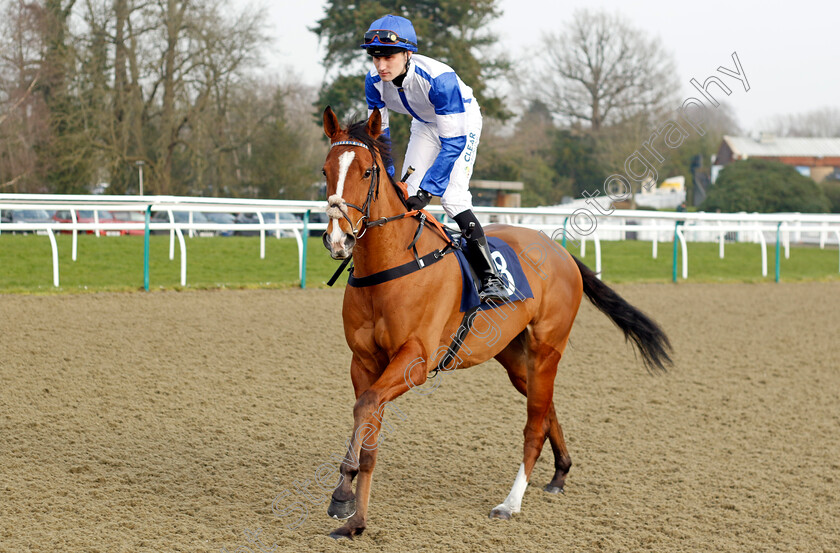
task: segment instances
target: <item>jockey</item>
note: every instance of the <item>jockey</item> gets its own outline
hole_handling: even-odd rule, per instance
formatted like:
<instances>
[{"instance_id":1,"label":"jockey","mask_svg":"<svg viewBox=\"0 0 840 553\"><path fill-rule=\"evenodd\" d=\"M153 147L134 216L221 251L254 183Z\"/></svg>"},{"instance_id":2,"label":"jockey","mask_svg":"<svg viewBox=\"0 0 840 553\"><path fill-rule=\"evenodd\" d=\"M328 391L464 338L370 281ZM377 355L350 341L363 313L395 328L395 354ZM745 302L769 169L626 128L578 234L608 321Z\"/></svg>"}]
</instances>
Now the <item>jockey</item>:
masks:
<instances>
[{"instance_id":1,"label":"jockey","mask_svg":"<svg viewBox=\"0 0 840 553\"><path fill-rule=\"evenodd\" d=\"M412 119L410 137L403 166L414 170L406 180L409 197L406 202L409 209L424 209L433 196L439 196L443 209L458 224L467 242L466 257L481 282L479 296L482 301L507 299L509 295L492 259L483 229L472 210L472 200L469 185L482 126L482 118L479 107L470 87L464 84L450 67L436 60L418 54L416 34L411 21L399 16L387 15L371 23L361 46L372 58L375 68L365 76L365 91L369 114L375 107L381 111L383 135L390 140L389 110L410 115ZM393 165L387 168L389 175L394 176Z\"/></svg>"}]
</instances>

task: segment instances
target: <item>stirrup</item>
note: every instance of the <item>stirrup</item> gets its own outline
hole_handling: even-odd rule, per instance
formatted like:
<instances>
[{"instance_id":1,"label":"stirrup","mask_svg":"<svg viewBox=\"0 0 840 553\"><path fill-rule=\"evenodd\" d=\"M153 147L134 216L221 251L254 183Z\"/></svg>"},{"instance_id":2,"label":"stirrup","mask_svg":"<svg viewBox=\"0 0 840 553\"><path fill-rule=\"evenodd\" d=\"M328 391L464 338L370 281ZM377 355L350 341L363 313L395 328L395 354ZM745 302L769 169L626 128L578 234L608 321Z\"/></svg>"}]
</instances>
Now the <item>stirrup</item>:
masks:
<instances>
[{"instance_id":1,"label":"stirrup","mask_svg":"<svg viewBox=\"0 0 840 553\"><path fill-rule=\"evenodd\" d=\"M510 295L506 289L503 282L500 277L493 275L484 279L478 294L481 302L494 301L505 301L509 299Z\"/></svg>"}]
</instances>

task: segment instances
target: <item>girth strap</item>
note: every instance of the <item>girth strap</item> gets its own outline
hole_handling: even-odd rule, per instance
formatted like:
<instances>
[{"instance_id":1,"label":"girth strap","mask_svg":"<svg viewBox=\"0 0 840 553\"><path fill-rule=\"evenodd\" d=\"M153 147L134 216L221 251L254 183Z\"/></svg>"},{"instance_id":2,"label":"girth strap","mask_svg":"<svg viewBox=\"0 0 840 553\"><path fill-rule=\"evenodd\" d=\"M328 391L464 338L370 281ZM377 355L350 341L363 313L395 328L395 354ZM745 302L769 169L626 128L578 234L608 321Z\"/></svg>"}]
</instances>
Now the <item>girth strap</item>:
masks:
<instances>
[{"instance_id":1,"label":"girth strap","mask_svg":"<svg viewBox=\"0 0 840 553\"><path fill-rule=\"evenodd\" d=\"M445 255L453 250L448 246L440 250L435 250L417 260L411 261L402 265L371 274L360 278L353 275L352 268L348 281L348 285L355 287L365 287L377 285L392 280L405 276L435 263L444 257Z\"/></svg>"},{"instance_id":2,"label":"girth strap","mask_svg":"<svg viewBox=\"0 0 840 553\"><path fill-rule=\"evenodd\" d=\"M434 369L429 372L434 373L430 378L434 378L441 370L446 371L445 365L449 362L456 356L473 324L475 319L474 315L478 310L480 306L475 306L465 312L461 323L445 355Z\"/></svg>"}]
</instances>

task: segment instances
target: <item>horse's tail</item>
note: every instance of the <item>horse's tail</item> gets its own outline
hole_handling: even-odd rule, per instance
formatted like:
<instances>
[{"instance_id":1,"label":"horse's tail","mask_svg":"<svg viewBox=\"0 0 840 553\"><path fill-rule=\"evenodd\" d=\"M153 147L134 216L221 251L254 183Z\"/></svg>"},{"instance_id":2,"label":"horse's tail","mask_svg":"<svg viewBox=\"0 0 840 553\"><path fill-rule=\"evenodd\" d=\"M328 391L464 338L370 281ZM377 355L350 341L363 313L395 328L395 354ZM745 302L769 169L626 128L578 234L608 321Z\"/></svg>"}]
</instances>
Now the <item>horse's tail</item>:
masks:
<instances>
[{"instance_id":1,"label":"horse's tail","mask_svg":"<svg viewBox=\"0 0 840 553\"><path fill-rule=\"evenodd\" d=\"M623 332L627 340L632 340L638 350L641 354L646 368L650 371L666 371L666 365L673 365L668 352L672 350L669 339L657 323L642 312L631 305L612 289L598 279L595 273L575 257L574 259L580 271L583 282L583 290L587 297L598 309L609 317Z\"/></svg>"}]
</instances>

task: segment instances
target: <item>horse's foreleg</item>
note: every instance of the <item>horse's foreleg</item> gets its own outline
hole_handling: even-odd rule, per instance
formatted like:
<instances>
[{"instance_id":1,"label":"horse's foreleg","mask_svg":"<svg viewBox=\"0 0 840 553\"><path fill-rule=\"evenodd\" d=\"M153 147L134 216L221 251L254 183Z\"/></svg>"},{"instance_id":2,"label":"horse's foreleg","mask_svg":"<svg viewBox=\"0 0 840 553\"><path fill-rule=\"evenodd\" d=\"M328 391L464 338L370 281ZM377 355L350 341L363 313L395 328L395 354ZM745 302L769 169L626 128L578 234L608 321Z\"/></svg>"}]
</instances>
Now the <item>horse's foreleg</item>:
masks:
<instances>
[{"instance_id":1,"label":"horse's foreleg","mask_svg":"<svg viewBox=\"0 0 840 553\"><path fill-rule=\"evenodd\" d=\"M349 441L348 449L340 466L341 480L332 495L331 501L327 512L330 517L340 520L346 520L356 512L356 501L352 486L353 481L358 473L359 467L360 444L354 439L355 433ZM375 381L378 376L377 372L367 369L360 359L354 355L351 364L351 379L353 383L355 394L357 400Z\"/></svg>"},{"instance_id":2,"label":"horse's foreleg","mask_svg":"<svg viewBox=\"0 0 840 553\"><path fill-rule=\"evenodd\" d=\"M356 504L355 495L352 488L352 483L358 472L359 464L356 460L358 459L358 448L351 438L347 452L340 466L341 480L332 495L330 504L327 511L328 515L333 518L340 520L345 520L352 516L356 511Z\"/></svg>"},{"instance_id":3,"label":"horse's foreleg","mask_svg":"<svg viewBox=\"0 0 840 553\"><path fill-rule=\"evenodd\" d=\"M377 457L382 419L388 403L409 390L409 383L413 386L421 385L425 381L427 370L425 361L422 357L422 349L419 343L409 342L398 353L375 383L358 397L354 407L354 432L351 441L351 448L358 453L358 469L355 498L355 512L344 525L331 533L334 538L352 538L365 530L373 472Z\"/></svg>"},{"instance_id":4,"label":"horse's foreleg","mask_svg":"<svg viewBox=\"0 0 840 553\"><path fill-rule=\"evenodd\" d=\"M504 502L493 509L490 514L491 518L509 519L514 514L521 510L521 502L534 466L539 456L547 435L546 418L552 403L554 382L560 353L551 346L537 343L531 345L533 362L528 364L526 384L527 410L527 420L524 432L524 451L523 460L511 490Z\"/></svg>"}]
</instances>

